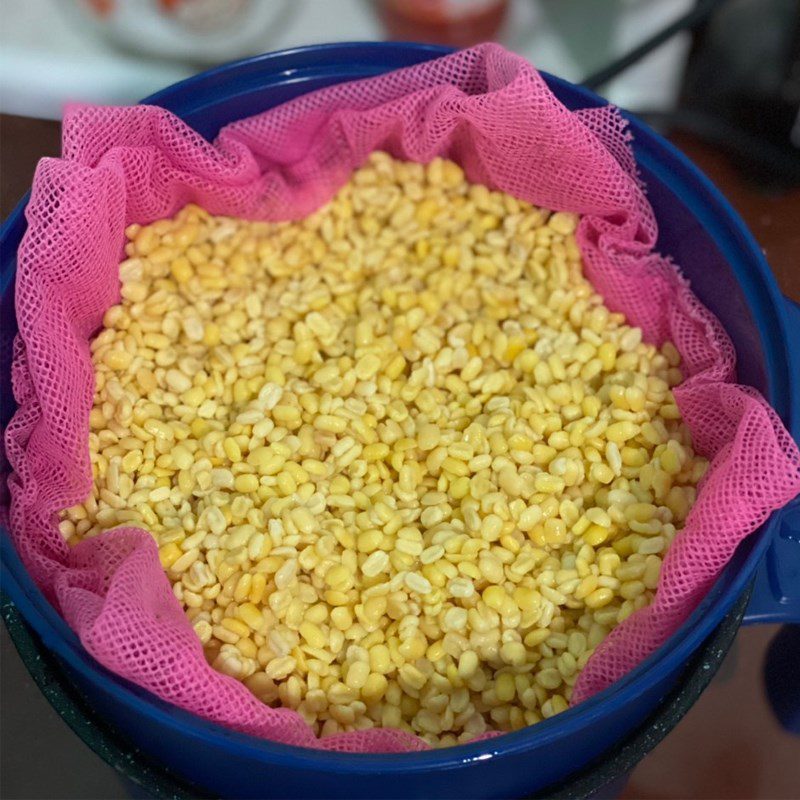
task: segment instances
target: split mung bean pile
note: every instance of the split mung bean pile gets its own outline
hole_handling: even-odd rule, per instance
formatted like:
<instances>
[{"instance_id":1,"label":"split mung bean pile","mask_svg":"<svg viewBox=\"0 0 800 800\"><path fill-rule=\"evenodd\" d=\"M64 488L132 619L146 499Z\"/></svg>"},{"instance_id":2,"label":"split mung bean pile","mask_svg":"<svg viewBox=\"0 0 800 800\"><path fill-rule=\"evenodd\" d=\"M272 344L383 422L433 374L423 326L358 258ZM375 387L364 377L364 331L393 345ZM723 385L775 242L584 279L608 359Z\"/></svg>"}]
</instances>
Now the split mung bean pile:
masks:
<instances>
[{"instance_id":1,"label":"split mung bean pile","mask_svg":"<svg viewBox=\"0 0 800 800\"><path fill-rule=\"evenodd\" d=\"M97 385L88 438L95 484L90 498L62 514L61 532L72 543L120 526L143 526L155 538L163 566L214 668L240 680L265 703L295 708L320 734L379 726L409 729L436 745L455 745L488 730L515 730L565 710L579 672L609 630L653 598L663 557L688 512L708 463L695 455L670 389L683 379L676 347L647 345L621 314L611 312L583 275L574 215L548 211L466 181L460 166L440 158L422 166L375 153L328 205L300 222L269 223L213 216L192 205L172 218L128 229L127 259L120 266L122 301L108 310L92 348Z\"/></svg>"}]
</instances>

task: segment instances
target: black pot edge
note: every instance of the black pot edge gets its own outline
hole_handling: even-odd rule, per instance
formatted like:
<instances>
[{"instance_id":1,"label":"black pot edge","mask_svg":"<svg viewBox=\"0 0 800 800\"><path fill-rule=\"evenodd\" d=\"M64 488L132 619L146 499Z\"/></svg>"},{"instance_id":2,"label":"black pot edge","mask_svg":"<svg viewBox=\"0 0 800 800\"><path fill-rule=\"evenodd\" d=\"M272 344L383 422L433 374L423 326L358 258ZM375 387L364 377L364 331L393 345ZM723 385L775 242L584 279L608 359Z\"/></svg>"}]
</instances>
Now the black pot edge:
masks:
<instances>
[{"instance_id":1,"label":"black pot edge","mask_svg":"<svg viewBox=\"0 0 800 800\"><path fill-rule=\"evenodd\" d=\"M34 681L61 718L85 744L125 778L155 800L200 800L211 797L158 766L151 764L145 755L106 725L62 675L62 671L55 658L41 643L25 622L15 605L5 593L0 593L0 613L15 647ZM668 695L657 710L631 736L565 782L531 796L531 800L582 800L597 795L606 787L624 780L636 764L658 745L678 723L700 696L718 670L735 637L745 612L752 589L752 583L689 663L680 686Z\"/></svg>"},{"instance_id":2,"label":"black pot edge","mask_svg":"<svg viewBox=\"0 0 800 800\"><path fill-rule=\"evenodd\" d=\"M3 591L0 595L0 612L11 639L31 677L60 717L85 744L124 778L154 800L203 800L209 796L179 779L161 767L150 763L147 757L110 727L87 703L79 692L69 681L56 659L27 624L17 608Z\"/></svg>"}]
</instances>

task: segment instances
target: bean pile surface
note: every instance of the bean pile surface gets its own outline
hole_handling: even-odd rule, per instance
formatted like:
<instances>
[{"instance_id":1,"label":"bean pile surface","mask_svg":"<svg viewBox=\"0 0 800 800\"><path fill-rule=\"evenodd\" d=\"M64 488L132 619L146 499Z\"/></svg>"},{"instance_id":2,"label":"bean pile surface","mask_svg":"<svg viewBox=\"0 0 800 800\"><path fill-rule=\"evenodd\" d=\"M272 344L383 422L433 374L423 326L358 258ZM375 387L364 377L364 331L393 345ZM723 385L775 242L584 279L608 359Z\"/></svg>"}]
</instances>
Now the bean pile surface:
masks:
<instances>
[{"instance_id":1,"label":"bean pile surface","mask_svg":"<svg viewBox=\"0 0 800 800\"><path fill-rule=\"evenodd\" d=\"M695 455L670 389L682 380L675 346L653 347L618 313L611 313L583 275L574 214L552 213L467 181L457 164L439 159L423 166L376 153L327 206L300 222L264 223L213 216L192 205L172 218L128 229L127 259L120 265L121 301L106 312L103 329L91 344L97 383L89 442L95 484L90 498L62 514L61 532L72 543L118 526L143 526L157 541L162 564L214 668L241 680L263 702L295 708L321 735L381 725L411 730L437 746L463 742L489 729L515 730L566 710L577 675L608 631L652 599L664 554L686 518L707 463Z\"/></svg>"}]
</instances>

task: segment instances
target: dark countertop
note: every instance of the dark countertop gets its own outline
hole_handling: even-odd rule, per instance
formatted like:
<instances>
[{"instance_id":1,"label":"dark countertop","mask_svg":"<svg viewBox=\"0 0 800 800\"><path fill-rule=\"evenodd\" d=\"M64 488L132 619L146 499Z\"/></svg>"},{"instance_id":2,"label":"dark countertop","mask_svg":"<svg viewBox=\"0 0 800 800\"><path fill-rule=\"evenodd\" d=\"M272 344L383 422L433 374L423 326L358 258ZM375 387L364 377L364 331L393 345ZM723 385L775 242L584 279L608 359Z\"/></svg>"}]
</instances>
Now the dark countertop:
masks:
<instances>
[{"instance_id":1,"label":"dark countertop","mask_svg":"<svg viewBox=\"0 0 800 800\"><path fill-rule=\"evenodd\" d=\"M785 733L776 723L765 699L761 671L764 653L777 627L742 628L733 647L711 685L677 728L636 768L623 796L628 800L705 800L709 798L790 799L800 797L800 782L797 778L798 740ZM4 628L0 634L0 692L3 710L0 731L0 797L5 798L117 798L129 796L116 774L69 730L31 681ZM677 136L672 140L698 164L738 209L764 250L785 295L800 302L800 189L781 195L765 195L742 180L723 155L689 137ZM0 216L5 217L30 185L36 162L43 156L56 156L59 151L59 130L56 122L0 115Z\"/></svg>"}]
</instances>

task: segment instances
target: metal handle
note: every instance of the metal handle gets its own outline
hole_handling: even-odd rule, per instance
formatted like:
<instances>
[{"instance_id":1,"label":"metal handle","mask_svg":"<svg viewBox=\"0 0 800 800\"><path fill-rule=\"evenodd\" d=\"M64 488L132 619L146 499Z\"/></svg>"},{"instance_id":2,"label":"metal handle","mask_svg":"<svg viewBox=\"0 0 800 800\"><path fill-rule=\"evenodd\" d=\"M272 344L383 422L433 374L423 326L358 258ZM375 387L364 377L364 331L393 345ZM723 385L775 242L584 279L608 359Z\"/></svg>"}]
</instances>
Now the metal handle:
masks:
<instances>
[{"instance_id":1,"label":"metal handle","mask_svg":"<svg viewBox=\"0 0 800 800\"><path fill-rule=\"evenodd\" d=\"M784 623L800 623L800 496L781 510L778 524L769 547L759 567L750 601L743 620L743 624ZM786 298L787 323L786 329L791 375L800 376L800 305ZM793 437L800 442L800 391L793 391L790 400L790 411Z\"/></svg>"}]
</instances>

